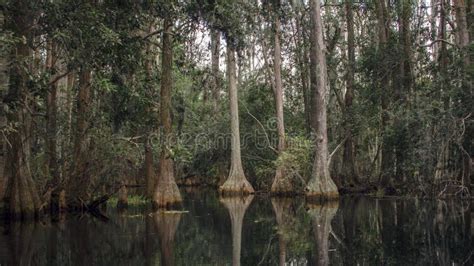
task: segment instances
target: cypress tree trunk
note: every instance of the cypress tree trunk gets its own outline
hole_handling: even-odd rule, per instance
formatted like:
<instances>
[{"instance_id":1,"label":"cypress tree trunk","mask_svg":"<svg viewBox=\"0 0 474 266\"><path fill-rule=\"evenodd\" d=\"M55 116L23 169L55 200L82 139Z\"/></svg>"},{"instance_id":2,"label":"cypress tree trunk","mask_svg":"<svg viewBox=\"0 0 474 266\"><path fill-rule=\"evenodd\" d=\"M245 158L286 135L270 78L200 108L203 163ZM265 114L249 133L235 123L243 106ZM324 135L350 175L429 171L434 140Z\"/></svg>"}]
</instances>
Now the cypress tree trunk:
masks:
<instances>
[{"instance_id":1,"label":"cypress tree trunk","mask_svg":"<svg viewBox=\"0 0 474 266\"><path fill-rule=\"evenodd\" d=\"M79 89L77 97L77 113L75 133L74 137L73 164L72 172L68 183L67 192L67 206L70 210L81 211L86 210L87 206L91 199L90 191L91 179L88 165L89 167L89 135L88 131L89 129L89 119L91 112L91 70L84 67L79 74Z\"/></svg>"},{"instance_id":2,"label":"cypress tree trunk","mask_svg":"<svg viewBox=\"0 0 474 266\"><path fill-rule=\"evenodd\" d=\"M154 127L153 124L155 124L151 122L152 126L147 128L147 131L145 135L144 146L144 157L143 173L145 177L146 189L146 195L149 199L153 199L154 191L157 177L155 173L153 164L154 160L153 149L151 143L150 134ZM154 85L153 80L153 65L154 53L151 52L152 48L150 44L148 44L145 51L147 57L145 63L146 82L147 88L147 97L153 98ZM152 33L154 30L154 23L150 23L148 34ZM150 107L146 112L153 112Z\"/></svg>"},{"instance_id":3,"label":"cypress tree trunk","mask_svg":"<svg viewBox=\"0 0 474 266\"><path fill-rule=\"evenodd\" d=\"M274 96L275 100L277 124L278 138L278 152L280 156L286 147L285 138L284 116L283 107L283 91L281 73L281 49L280 45L281 25L279 13L280 5L278 0L274 7L274 63ZM285 171L282 166L277 166L276 172L273 183L271 187L271 194L287 194L293 192L292 184L285 174Z\"/></svg>"},{"instance_id":4,"label":"cypress tree trunk","mask_svg":"<svg viewBox=\"0 0 474 266\"><path fill-rule=\"evenodd\" d=\"M169 16L164 19L163 26L162 55L162 75L161 90L160 94L161 98L160 110L162 133L162 139L159 166L159 171L153 198L153 204L154 208L158 208L170 206L178 203L182 201L179 189L175 181L174 172L174 162L171 156L170 150L173 136L172 130L171 111L171 103L172 77L173 57L172 30L173 22Z\"/></svg>"},{"instance_id":5,"label":"cypress tree trunk","mask_svg":"<svg viewBox=\"0 0 474 266\"><path fill-rule=\"evenodd\" d=\"M219 93L220 89L219 68L219 61L220 53L219 55L220 47L220 31L213 29L211 31L211 68L212 74L211 85L213 102L214 112L218 112Z\"/></svg>"},{"instance_id":6,"label":"cypress tree trunk","mask_svg":"<svg viewBox=\"0 0 474 266\"><path fill-rule=\"evenodd\" d=\"M145 142L145 150L144 167L144 171L146 186L146 196L152 199L153 197L156 180L155 171L154 173L153 164L153 151L151 145L150 146L148 136Z\"/></svg>"},{"instance_id":7,"label":"cypress tree trunk","mask_svg":"<svg viewBox=\"0 0 474 266\"><path fill-rule=\"evenodd\" d=\"M253 188L246 178L243 170L241 158L239 125L238 102L236 77L235 49L228 39L227 46L227 72L229 87L231 122L231 166L228 178L223 185L219 187L219 192L222 194L250 194L255 192Z\"/></svg>"},{"instance_id":8,"label":"cypress tree trunk","mask_svg":"<svg viewBox=\"0 0 474 266\"><path fill-rule=\"evenodd\" d=\"M355 166L355 155L353 138L352 125L349 121L352 120L352 109L354 90L355 54L354 22L353 19L352 0L346 0L345 2L347 25L348 66L346 80L346 92L344 100L345 104L344 112L345 118L344 122L345 132L345 139L343 156L342 175L342 183L346 186L351 186L358 182Z\"/></svg>"},{"instance_id":9,"label":"cypress tree trunk","mask_svg":"<svg viewBox=\"0 0 474 266\"><path fill-rule=\"evenodd\" d=\"M312 117L315 136L315 159L313 164L312 175L305 189L307 197L317 199L321 198L325 199L336 198L339 196L337 188L335 184L330 176L328 162L328 147L326 101L326 95L328 91L327 73L327 69L325 53L325 46L323 40L323 26L321 16L319 0L311 0L310 15L311 13L311 39L310 58L312 102L314 112Z\"/></svg>"},{"instance_id":10,"label":"cypress tree trunk","mask_svg":"<svg viewBox=\"0 0 474 266\"><path fill-rule=\"evenodd\" d=\"M6 191L3 199L6 215L12 218L30 218L35 216L38 212L40 204L40 200L31 175L29 163L30 157L30 137L31 119L29 111L31 96L29 92L27 84L28 80L28 59L31 59L31 51L30 46L32 39L30 28L34 20L29 10L27 1L21 1L19 0L15 2L15 7L9 15L7 28L11 30L16 38L22 39L25 41L19 41L11 53L15 62L10 69L10 79L9 90L3 102L10 108L7 114L7 122L15 126L15 130L7 132L6 141L10 145L6 145L6 153L4 175L6 182Z\"/></svg>"},{"instance_id":11,"label":"cypress tree trunk","mask_svg":"<svg viewBox=\"0 0 474 266\"><path fill-rule=\"evenodd\" d=\"M437 158L436 168L435 175L435 184L439 184L440 180L445 177L449 175L448 171L449 151L449 140L442 139L440 147ZM449 86L448 81L448 71L447 67L449 62L447 46L443 40L440 45L438 58L439 78L442 87L446 88ZM447 9L445 0L440 0L440 13L438 35L438 39L445 40L447 35L446 31L447 13ZM444 107L446 111L449 107L449 98L450 96L442 94L440 89L438 93L439 97L439 100L444 102Z\"/></svg>"},{"instance_id":12,"label":"cypress tree trunk","mask_svg":"<svg viewBox=\"0 0 474 266\"><path fill-rule=\"evenodd\" d=\"M394 78L398 78L397 82L392 82L395 86L394 90L400 107L400 111L409 107L408 103L409 95L411 94L412 86L412 79L411 46L410 28L411 16L411 1L400 1L399 14L399 52L400 56L399 67L399 76L394 75ZM394 118L394 126L399 133L397 143L395 146L396 165L395 170L395 176L401 181L405 181L404 159L408 141L405 126L401 120L399 115Z\"/></svg>"},{"instance_id":13,"label":"cypress tree trunk","mask_svg":"<svg viewBox=\"0 0 474 266\"><path fill-rule=\"evenodd\" d=\"M474 5L472 0L471 6L471 10L468 9L469 0L468 0L467 4L465 0L454 0L457 30L457 44L461 49L463 60L463 89L461 113L464 118L472 111L473 87L472 79L473 73L470 56L474 56L474 52L472 52L472 48L468 48L472 38L473 32L469 33L468 23L474 22L473 21L469 21L468 14L474 19ZM472 166L470 151L472 151L472 136L474 136L474 127L471 123L467 123L462 147L465 151L461 151L463 160L462 179L462 184L471 190ZM471 31L474 27L472 24L471 24Z\"/></svg>"},{"instance_id":14,"label":"cypress tree trunk","mask_svg":"<svg viewBox=\"0 0 474 266\"><path fill-rule=\"evenodd\" d=\"M52 187L50 203L50 208L52 212L60 211L61 207L59 204L59 194L61 189L59 188L60 180L59 165L58 163L57 152L57 95L58 81L54 81L56 78L55 70L57 58L57 49L56 45L53 41L49 41L48 44L46 66L51 75L51 82L46 97L47 101L46 102L47 115L46 120L46 136L45 140L47 152L48 168L51 179L50 187Z\"/></svg>"},{"instance_id":15,"label":"cypress tree trunk","mask_svg":"<svg viewBox=\"0 0 474 266\"><path fill-rule=\"evenodd\" d=\"M7 73L8 51L4 51L4 53L0 54L0 100L3 104L5 96L8 90L8 75ZM4 199L3 198L5 182L4 173L5 162L6 150L6 144L4 138L0 138L0 200ZM0 111L0 128L5 128L7 123L6 117L3 108ZM5 22L4 11L0 9L0 28L5 28Z\"/></svg>"},{"instance_id":16,"label":"cypress tree trunk","mask_svg":"<svg viewBox=\"0 0 474 266\"><path fill-rule=\"evenodd\" d=\"M457 42L459 46L462 50L463 56L463 61L465 66L469 66L470 60L469 53L466 49L468 48L470 42L470 38L468 26L467 11L466 0L454 0L455 13L457 29ZM471 13L474 12L471 9Z\"/></svg>"},{"instance_id":17,"label":"cypress tree trunk","mask_svg":"<svg viewBox=\"0 0 474 266\"><path fill-rule=\"evenodd\" d=\"M128 191L127 187L125 183L122 183L120 188L118 192L118 197L117 208L120 209L126 209L128 206Z\"/></svg>"},{"instance_id":18,"label":"cypress tree trunk","mask_svg":"<svg viewBox=\"0 0 474 266\"><path fill-rule=\"evenodd\" d=\"M470 42L474 37L474 0L467 0L466 7L466 18L470 38ZM474 56L471 52L470 56L469 54L471 62L474 58Z\"/></svg>"},{"instance_id":19,"label":"cypress tree trunk","mask_svg":"<svg viewBox=\"0 0 474 266\"><path fill-rule=\"evenodd\" d=\"M386 59L388 36L389 33L388 16L384 0L375 0L377 17L379 41L378 53L381 54L381 60L383 61L380 74L380 83L378 84L380 88L388 87L390 79L388 63ZM391 184L392 157L392 153L390 145L388 145L386 136L383 136L381 159L381 173L380 182L382 187L385 187ZM389 96L390 94L386 90L381 93L381 121L382 135L386 135L386 130L389 120L388 112Z\"/></svg>"},{"instance_id":20,"label":"cypress tree trunk","mask_svg":"<svg viewBox=\"0 0 474 266\"><path fill-rule=\"evenodd\" d=\"M311 124L311 116L310 93L308 87L309 82L308 81L309 74L308 67L308 53L306 44L306 40L301 19L303 15L297 14L295 19L296 29L296 34L295 43L296 47L300 47L297 53L296 59L300 73L300 77L303 97L304 111L306 126L307 133L311 134L312 129Z\"/></svg>"},{"instance_id":21,"label":"cypress tree trunk","mask_svg":"<svg viewBox=\"0 0 474 266\"><path fill-rule=\"evenodd\" d=\"M54 183L59 183L59 174L57 162L57 123L56 119L57 115L57 81L53 82L55 75L52 75L51 79L52 79L46 98L47 98L47 119L46 123L47 131L46 141L48 162L49 173L52 178ZM47 59L47 68L51 73L55 71L55 67L57 58L56 53L56 45L50 40L48 44Z\"/></svg>"},{"instance_id":22,"label":"cypress tree trunk","mask_svg":"<svg viewBox=\"0 0 474 266\"><path fill-rule=\"evenodd\" d=\"M399 97L404 101L406 100L406 95L409 95L411 93L413 80L412 62L412 58L411 45L412 45L410 28L412 7L411 6L411 1L401 1L400 31L400 43L402 48L400 67L401 78L403 91Z\"/></svg>"}]
</instances>

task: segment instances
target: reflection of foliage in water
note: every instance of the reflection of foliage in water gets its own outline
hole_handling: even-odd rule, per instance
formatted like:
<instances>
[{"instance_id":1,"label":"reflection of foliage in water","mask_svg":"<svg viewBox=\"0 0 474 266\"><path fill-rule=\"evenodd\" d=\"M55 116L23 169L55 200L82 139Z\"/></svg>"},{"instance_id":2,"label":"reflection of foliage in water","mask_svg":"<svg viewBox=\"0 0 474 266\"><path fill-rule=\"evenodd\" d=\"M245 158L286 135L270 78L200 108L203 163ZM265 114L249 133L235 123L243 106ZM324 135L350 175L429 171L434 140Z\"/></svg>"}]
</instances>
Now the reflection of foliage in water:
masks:
<instances>
[{"instance_id":1,"label":"reflection of foliage in water","mask_svg":"<svg viewBox=\"0 0 474 266\"><path fill-rule=\"evenodd\" d=\"M469 202L406 200L379 200L355 197L342 199L338 210L331 223L332 230L329 234L329 259L332 265L414 265L446 265L454 263L472 265L473 256L468 260L473 245L469 207ZM65 265L86 263L90 265L154 265L161 261L160 235L153 219L145 207L131 208L124 212L119 212L114 208L109 207L106 214L112 219L105 223L87 216L81 217L71 217L56 223L45 221L35 224L24 224L0 225L0 265ZM286 241L286 263L305 264L313 260L316 247L311 218L302 199L293 199L285 209L286 221L279 228L270 197L256 196L246 211L243 222L241 256L241 265L277 265L279 261L279 232ZM182 214L174 236L174 247L171 253L176 265L202 265L206 264L227 265L232 262L232 239L231 224L228 211L218 200L217 195L208 191L198 191L185 193L184 210L190 212Z\"/></svg>"}]
</instances>

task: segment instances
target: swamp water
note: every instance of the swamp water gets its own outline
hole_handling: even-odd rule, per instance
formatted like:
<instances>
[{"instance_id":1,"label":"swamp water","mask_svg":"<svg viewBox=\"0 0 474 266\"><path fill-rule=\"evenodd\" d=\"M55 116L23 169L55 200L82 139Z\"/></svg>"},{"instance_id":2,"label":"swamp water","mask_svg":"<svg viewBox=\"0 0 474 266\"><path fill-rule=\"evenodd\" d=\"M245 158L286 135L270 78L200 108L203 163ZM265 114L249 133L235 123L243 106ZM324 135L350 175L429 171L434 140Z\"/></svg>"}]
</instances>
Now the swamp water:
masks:
<instances>
[{"instance_id":1,"label":"swamp water","mask_svg":"<svg viewBox=\"0 0 474 266\"><path fill-rule=\"evenodd\" d=\"M291 265L474 265L474 234L469 201L430 201L410 199L377 199L365 197L342 197L338 203L319 205L306 205L303 198L290 199L274 199L259 195L246 198L220 199L215 192L207 190L182 192L184 200L183 212L152 213L145 207L133 207L121 212L109 205L105 213L111 219L106 222L87 215L81 217L70 216L59 222L16 223L0 225L0 265L208 265Z\"/></svg>"}]
</instances>

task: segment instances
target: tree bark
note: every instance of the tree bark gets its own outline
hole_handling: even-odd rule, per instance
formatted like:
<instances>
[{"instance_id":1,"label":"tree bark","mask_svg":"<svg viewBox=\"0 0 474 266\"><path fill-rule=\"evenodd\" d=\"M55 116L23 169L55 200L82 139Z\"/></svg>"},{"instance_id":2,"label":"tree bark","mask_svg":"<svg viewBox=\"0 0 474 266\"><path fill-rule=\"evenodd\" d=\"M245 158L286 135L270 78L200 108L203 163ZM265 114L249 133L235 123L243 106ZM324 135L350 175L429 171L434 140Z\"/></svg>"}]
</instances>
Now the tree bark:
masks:
<instances>
[{"instance_id":1,"label":"tree bark","mask_svg":"<svg viewBox=\"0 0 474 266\"><path fill-rule=\"evenodd\" d=\"M10 108L7 114L7 122L15 126L15 130L7 132L6 137L6 154L4 174L6 181L6 191L3 199L6 215L12 218L32 218L38 214L40 203L39 197L33 181L29 166L30 154L30 138L31 118L29 113L31 97L28 87L28 78L29 72L28 59L31 59L31 51L30 47L32 39L32 34L30 30L31 25L34 21L26 1L16 1L16 7L9 16L7 24L7 28L11 30L16 38L22 39L25 41L18 42L12 52L12 58L16 62L10 67L9 90L4 99L4 103Z\"/></svg>"},{"instance_id":2,"label":"tree bark","mask_svg":"<svg viewBox=\"0 0 474 266\"><path fill-rule=\"evenodd\" d=\"M54 183L58 183L59 179L59 175L57 161L57 137L57 123L56 119L57 115L57 81L53 82L53 80L47 93L47 133L46 141L49 173L52 178ZM55 70L55 64L57 59L56 52L56 45L51 40L48 44L47 65L48 70L52 74ZM56 75L51 74L52 75L51 79L54 80Z\"/></svg>"},{"instance_id":3,"label":"tree bark","mask_svg":"<svg viewBox=\"0 0 474 266\"><path fill-rule=\"evenodd\" d=\"M151 144L151 140L150 135L154 128L154 123L149 123L152 125L146 128L145 138L144 143L144 157L143 173L145 177L146 187L146 196L151 200L153 199L154 191L157 180L153 164L154 160L153 148ZM146 96L152 99L154 94L153 69L155 57L155 53L152 53L152 48L151 44L146 45L145 53L146 55L145 68L147 91ZM148 30L147 34L150 34L155 31L154 22L151 22ZM147 112L152 113L153 111L151 107L147 108Z\"/></svg>"},{"instance_id":4,"label":"tree bark","mask_svg":"<svg viewBox=\"0 0 474 266\"><path fill-rule=\"evenodd\" d=\"M4 51L0 56L0 100L3 104L5 96L8 90L9 83L7 71L8 71L7 62L8 64L8 57L9 51ZM6 143L3 137L0 137L0 200L3 199L5 184L4 172L6 152ZM6 128L7 122L5 114L3 108L0 111L0 130ZM5 28L5 20L4 11L0 9L0 28Z\"/></svg>"},{"instance_id":5,"label":"tree bark","mask_svg":"<svg viewBox=\"0 0 474 266\"><path fill-rule=\"evenodd\" d=\"M305 35L302 23L302 16L304 15L297 14L295 19L296 27L296 33L295 44L298 50L296 58L297 63L299 67L301 84L302 88L304 113L307 133L311 134L312 130L311 123L311 105L310 94L308 87L309 82L308 81L309 74L308 67L308 54Z\"/></svg>"},{"instance_id":6,"label":"tree bark","mask_svg":"<svg viewBox=\"0 0 474 266\"><path fill-rule=\"evenodd\" d=\"M219 94L220 89L219 62L220 52L219 54L220 48L220 31L213 29L211 31L211 65L212 79L211 84L213 103L214 112L216 113L218 112Z\"/></svg>"},{"instance_id":7,"label":"tree bark","mask_svg":"<svg viewBox=\"0 0 474 266\"><path fill-rule=\"evenodd\" d=\"M118 197L117 206L115 206L119 209L126 209L128 206L128 191L127 187L125 183L122 183L118 192Z\"/></svg>"},{"instance_id":8,"label":"tree bark","mask_svg":"<svg viewBox=\"0 0 474 266\"><path fill-rule=\"evenodd\" d=\"M412 58L411 45L412 45L410 28L412 7L410 6L412 5L411 1L404 0L406 1L401 1L400 31L400 43L402 47L402 52L400 58L401 59L400 66L400 70L402 85L403 89L399 97L402 101L406 101L406 96L411 92L412 88L413 79L412 66Z\"/></svg>"},{"instance_id":9,"label":"tree bark","mask_svg":"<svg viewBox=\"0 0 474 266\"><path fill-rule=\"evenodd\" d=\"M387 60L386 61L387 45L389 34L389 22L385 1L383 0L375 1L376 5L378 36L379 45L378 49L378 53L381 54L382 65L380 73L381 76L379 86L381 90L385 87L387 88L390 80L390 72ZM386 136L384 136L382 145L381 160L381 172L380 183L383 188L391 184L392 171L392 152L386 140ZM382 135L386 135L386 130L389 120L388 112L389 98L390 94L386 91L380 93L381 109L381 125Z\"/></svg>"},{"instance_id":10,"label":"tree bark","mask_svg":"<svg viewBox=\"0 0 474 266\"><path fill-rule=\"evenodd\" d=\"M92 74L90 69L83 67L79 74L79 89L77 97L77 114L74 140L73 163L72 172L68 183L67 194L67 207L72 210L77 211L82 211L86 210L88 204L91 199L90 191L91 179L89 168L89 132L89 120L91 112L91 78Z\"/></svg>"},{"instance_id":11,"label":"tree bark","mask_svg":"<svg viewBox=\"0 0 474 266\"><path fill-rule=\"evenodd\" d=\"M470 39L470 42L474 37L474 0L467 0L466 11L467 22ZM472 62L474 56L471 52L470 59Z\"/></svg>"},{"instance_id":12,"label":"tree bark","mask_svg":"<svg viewBox=\"0 0 474 266\"><path fill-rule=\"evenodd\" d=\"M468 16L469 12L472 20L474 14L474 10L468 10L467 5L470 3L463 0L454 0L457 30L457 43L461 50L463 61L463 82L462 87L463 87L462 110L462 116L464 117L468 116L470 109L469 107L472 103L473 90L472 89L472 78L473 74L470 56L474 56L474 53L469 51L469 45L471 41L473 32L469 33L468 22ZM462 152L463 163L462 176L462 184L467 187L470 192L471 190L471 184L472 166L471 157L468 152ZM474 134L474 127L471 122L466 125L466 129L462 146L465 151L472 151L472 142L470 139ZM471 3L471 8L474 8L474 4ZM470 28L474 28L472 24Z\"/></svg>"},{"instance_id":13,"label":"tree bark","mask_svg":"<svg viewBox=\"0 0 474 266\"><path fill-rule=\"evenodd\" d=\"M397 100L400 107L400 109L409 107L409 102L407 101L412 90L412 81L413 77L412 72L412 60L411 45L412 45L410 29L412 4L411 1L405 0L399 2L399 12L398 16L399 34L399 76L393 74L394 81L393 81L395 96L395 100ZM399 116L394 116L394 126L399 133L398 142L394 145L395 151L395 176L398 180L403 181L405 180L405 157L407 138L405 131L405 126Z\"/></svg>"},{"instance_id":14,"label":"tree bark","mask_svg":"<svg viewBox=\"0 0 474 266\"><path fill-rule=\"evenodd\" d=\"M74 141L72 131L72 121L73 103L74 85L75 87L76 74L73 70L67 75L66 94L66 101L65 105L66 111L66 133L63 138L62 147L62 153L61 157L64 158L68 157L69 149ZM67 163L69 163L69 160L63 160L62 168L67 170Z\"/></svg>"},{"instance_id":15,"label":"tree bark","mask_svg":"<svg viewBox=\"0 0 474 266\"><path fill-rule=\"evenodd\" d=\"M352 104L353 106L354 88L355 62L355 43L354 30L353 7L352 0L346 0L345 3L347 26L348 65L346 77L346 93L344 99L345 108L344 109L345 118L344 122L345 132L345 139L343 156L342 175L342 182L344 186L352 186L359 182L358 181L355 165L355 156L353 136L352 123L349 122L353 119Z\"/></svg>"},{"instance_id":16,"label":"tree bark","mask_svg":"<svg viewBox=\"0 0 474 266\"><path fill-rule=\"evenodd\" d=\"M146 196L152 199L153 197L156 180L156 178L153 165L153 151L151 146L149 142L149 138L147 137L145 141L145 145L144 171L146 186Z\"/></svg>"},{"instance_id":17,"label":"tree bark","mask_svg":"<svg viewBox=\"0 0 474 266\"><path fill-rule=\"evenodd\" d=\"M58 212L62 208L59 205L59 195L61 188L59 187L60 183L60 176L57 151L57 96L58 82L56 79L56 74L57 46L51 39L48 43L46 63L46 67L51 76L50 81L51 83L47 92L46 99L47 99L46 104L47 113L46 120L46 136L45 140L47 152L48 170L51 180L50 186L52 190L50 200L50 210L53 212Z\"/></svg>"},{"instance_id":18,"label":"tree bark","mask_svg":"<svg viewBox=\"0 0 474 266\"><path fill-rule=\"evenodd\" d=\"M239 125L238 102L236 76L235 49L228 39L227 46L227 72L229 88L230 107L231 119L231 166L228 178L223 185L219 187L219 192L224 195L237 194L250 194L255 192L252 186L246 178L243 170L241 158Z\"/></svg>"},{"instance_id":19,"label":"tree bark","mask_svg":"<svg viewBox=\"0 0 474 266\"><path fill-rule=\"evenodd\" d=\"M278 152L280 156L286 149L283 102L283 90L281 74L281 49L280 44L281 28L280 15L279 17L280 7L279 1L275 1L273 8L274 18L274 60L273 64L274 68L274 95L276 111L278 140ZM292 184L286 175L283 166L277 166L275 176L271 188L271 194L288 194L293 192Z\"/></svg>"},{"instance_id":20,"label":"tree bark","mask_svg":"<svg viewBox=\"0 0 474 266\"><path fill-rule=\"evenodd\" d=\"M240 266L241 248L242 232L243 220L247 209L251 203L253 199L254 195L249 195L241 197L228 197L220 198L221 203L223 204L228 211L231 219L232 237L232 266Z\"/></svg>"},{"instance_id":21,"label":"tree bark","mask_svg":"<svg viewBox=\"0 0 474 266\"><path fill-rule=\"evenodd\" d=\"M328 147L326 102L326 95L328 91L327 70L325 51L326 51L323 39L323 27L320 9L320 4L319 0L311 0L310 12L311 14L310 58L312 102L314 112L312 116L315 139L315 157L311 177L305 189L306 195L309 199L327 199L336 198L339 196L337 188L330 175L328 161Z\"/></svg>"},{"instance_id":22,"label":"tree bark","mask_svg":"<svg viewBox=\"0 0 474 266\"><path fill-rule=\"evenodd\" d=\"M172 33L173 21L168 15L164 20L163 24L162 57L162 76L160 98L161 99L160 110L162 132L162 139L159 166L159 171L154 193L153 202L154 208L160 208L174 205L181 202L182 200L178 187L175 181L174 170L174 162L170 150L173 137L171 115L171 92L173 84L172 85L173 52Z\"/></svg>"},{"instance_id":23,"label":"tree bark","mask_svg":"<svg viewBox=\"0 0 474 266\"><path fill-rule=\"evenodd\" d=\"M462 50L463 56L463 62L465 66L469 66L470 60L469 55L469 51L467 51L470 41L470 37L469 33L467 17L467 8L465 0L454 0L455 13L457 29L457 42L459 46Z\"/></svg>"},{"instance_id":24,"label":"tree bark","mask_svg":"<svg viewBox=\"0 0 474 266\"><path fill-rule=\"evenodd\" d=\"M440 146L441 148L437 157L436 168L434 179L436 184L439 184L441 178L448 176L447 164L449 159L449 144L447 139L443 139ZM442 87L448 87L448 69L447 67L449 62L447 46L446 42L441 42L437 59L439 68L438 77ZM440 12L438 34L438 39L445 40L447 35L446 31L447 13L446 0L440 0ZM441 94L441 90L438 90L438 94L439 100L444 102L444 108L447 109L449 108L449 96Z\"/></svg>"}]
</instances>

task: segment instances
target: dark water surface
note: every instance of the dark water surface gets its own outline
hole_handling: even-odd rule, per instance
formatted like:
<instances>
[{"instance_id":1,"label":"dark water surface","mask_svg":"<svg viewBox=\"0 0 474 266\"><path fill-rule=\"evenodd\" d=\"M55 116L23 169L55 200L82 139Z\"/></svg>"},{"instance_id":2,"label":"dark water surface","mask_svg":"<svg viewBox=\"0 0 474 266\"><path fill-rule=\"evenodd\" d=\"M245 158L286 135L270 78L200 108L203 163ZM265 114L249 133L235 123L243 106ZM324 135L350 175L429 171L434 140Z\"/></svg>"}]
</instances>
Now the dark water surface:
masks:
<instances>
[{"instance_id":1,"label":"dark water surface","mask_svg":"<svg viewBox=\"0 0 474 266\"><path fill-rule=\"evenodd\" d=\"M241 199L230 199L220 200L213 191L183 191L185 213L151 213L145 208L129 208L125 213L109 207L106 214L111 220L107 222L88 216L67 218L60 222L20 223L1 225L0 246L0 265L240 265L372 265L474 265L473 245L473 227L469 202L453 201L395 200L360 197L344 197L337 203L307 206L303 199L284 200L258 196Z\"/></svg>"}]
</instances>

